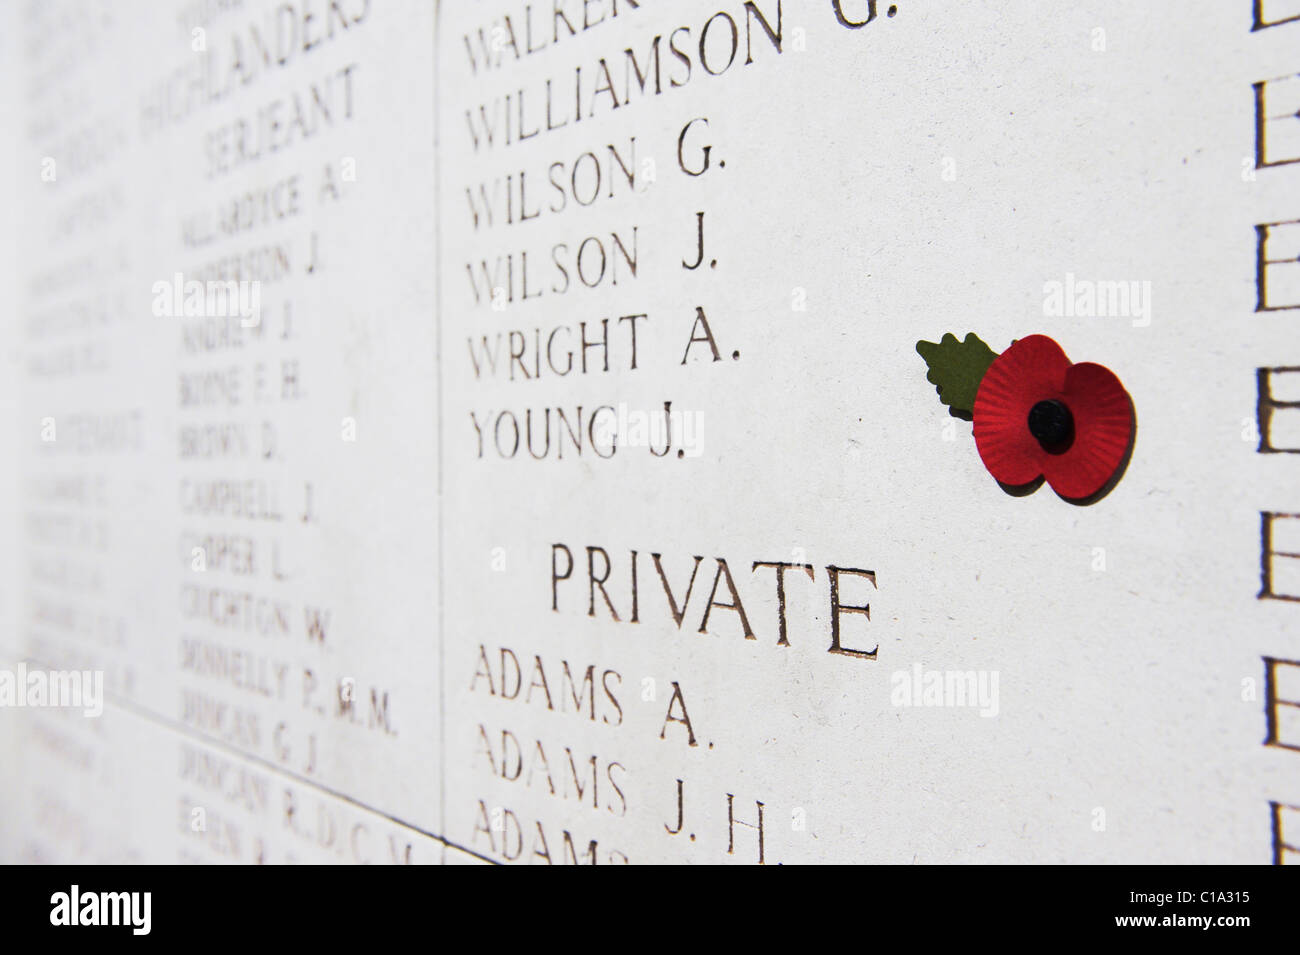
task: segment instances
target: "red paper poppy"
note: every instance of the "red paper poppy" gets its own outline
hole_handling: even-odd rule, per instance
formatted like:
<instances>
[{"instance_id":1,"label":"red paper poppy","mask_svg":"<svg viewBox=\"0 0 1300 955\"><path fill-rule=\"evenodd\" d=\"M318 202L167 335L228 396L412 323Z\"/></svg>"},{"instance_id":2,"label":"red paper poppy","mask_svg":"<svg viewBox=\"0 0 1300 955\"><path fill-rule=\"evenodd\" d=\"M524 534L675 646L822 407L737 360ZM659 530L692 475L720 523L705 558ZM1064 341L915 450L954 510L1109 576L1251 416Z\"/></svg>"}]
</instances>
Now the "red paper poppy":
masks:
<instances>
[{"instance_id":1,"label":"red paper poppy","mask_svg":"<svg viewBox=\"0 0 1300 955\"><path fill-rule=\"evenodd\" d=\"M1015 342L991 364L980 383L973 407L973 433L981 459L992 476L1004 485L1025 486L1042 476L1060 496L1075 500L1089 497L1103 488L1124 462L1129 450L1134 425L1131 399L1116 376L1108 368L1092 363L1071 364L1059 345L1048 336L1032 335Z\"/></svg>"}]
</instances>

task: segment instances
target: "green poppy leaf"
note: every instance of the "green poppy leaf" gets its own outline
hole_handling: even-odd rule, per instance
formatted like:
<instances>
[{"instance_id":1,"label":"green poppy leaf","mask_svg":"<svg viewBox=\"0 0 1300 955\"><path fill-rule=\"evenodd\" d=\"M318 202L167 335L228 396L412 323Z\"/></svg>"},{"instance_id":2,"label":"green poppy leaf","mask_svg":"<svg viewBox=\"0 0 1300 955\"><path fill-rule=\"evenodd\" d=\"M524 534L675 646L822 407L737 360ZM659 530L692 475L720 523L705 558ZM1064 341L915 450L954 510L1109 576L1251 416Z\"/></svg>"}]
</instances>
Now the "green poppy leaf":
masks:
<instances>
[{"instance_id":1,"label":"green poppy leaf","mask_svg":"<svg viewBox=\"0 0 1300 955\"><path fill-rule=\"evenodd\" d=\"M935 385L941 401L955 412L971 413L979 385L989 367L998 355L973 333L968 333L962 342L951 333L945 333L938 343L921 340L916 343L916 349L928 365L927 379Z\"/></svg>"}]
</instances>

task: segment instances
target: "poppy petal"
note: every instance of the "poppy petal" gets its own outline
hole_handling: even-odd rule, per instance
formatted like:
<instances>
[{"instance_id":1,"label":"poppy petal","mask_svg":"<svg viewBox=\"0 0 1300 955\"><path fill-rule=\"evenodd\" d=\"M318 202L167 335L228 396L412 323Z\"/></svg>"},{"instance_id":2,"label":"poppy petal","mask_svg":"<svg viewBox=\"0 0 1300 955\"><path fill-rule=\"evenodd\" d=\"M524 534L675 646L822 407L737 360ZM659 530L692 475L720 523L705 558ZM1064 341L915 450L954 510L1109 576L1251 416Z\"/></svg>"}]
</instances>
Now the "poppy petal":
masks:
<instances>
[{"instance_id":1,"label":"poppy petal","mask_svg":"<svg viewBox=\"0 0 1300 955\"><path fill-rule=\"evenodd\" d=\"M1075 425L1075 437L1070 449L1060 455L1048 455L1044 465L1044 476L1053 489L1063 497L1071 499L1086 498L1096 493L1111 479L1126 457L1133 433L1133 411L1131 399L1117 377L1108 369L1094 362L1071 365L1066 374L1063 399L1070 409Z\"/></svg>"},{"instance_id":2,"label":"poppy petal","mask_svg":"<svg viewBox=\"0 0 1300 955\"><path fill-rule=\"evenodd\" d=\"M1038 401L1062 395L1071 365L1060 346L1051 338L1041 335L1031 335L1015 342L992 363L979 386L973 408L974 436L981 459L992 476L1003 484L1016 486L1028 484L1043 475L1049 455L1029 431L1027 424L1029 411Z\"/></svg>"}]
</instances>

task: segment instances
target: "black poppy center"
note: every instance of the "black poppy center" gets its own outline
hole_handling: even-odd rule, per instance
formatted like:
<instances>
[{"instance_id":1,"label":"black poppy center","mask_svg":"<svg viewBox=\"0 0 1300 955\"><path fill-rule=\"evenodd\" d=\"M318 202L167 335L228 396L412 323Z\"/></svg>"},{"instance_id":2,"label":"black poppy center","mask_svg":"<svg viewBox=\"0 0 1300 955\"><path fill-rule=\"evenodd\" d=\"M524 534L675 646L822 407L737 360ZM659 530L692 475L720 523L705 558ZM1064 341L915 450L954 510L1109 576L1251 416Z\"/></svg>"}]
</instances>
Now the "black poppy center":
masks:
<instances>
[{"instance_id":1,"label":"black poppy center","mask_svg":"<svg viewBox=\"0 0 1300 955\"><path fill-rule=\"evenodd\" d=\"M1072 443L1074 435L1074 424L1072 415L1068 407L1060 401L1052 399L1038 402L1031 409L1028 415L1028 427L1031 433L1048 453L1060 453L1068 449Z\"/></svg>"}]
</instances>

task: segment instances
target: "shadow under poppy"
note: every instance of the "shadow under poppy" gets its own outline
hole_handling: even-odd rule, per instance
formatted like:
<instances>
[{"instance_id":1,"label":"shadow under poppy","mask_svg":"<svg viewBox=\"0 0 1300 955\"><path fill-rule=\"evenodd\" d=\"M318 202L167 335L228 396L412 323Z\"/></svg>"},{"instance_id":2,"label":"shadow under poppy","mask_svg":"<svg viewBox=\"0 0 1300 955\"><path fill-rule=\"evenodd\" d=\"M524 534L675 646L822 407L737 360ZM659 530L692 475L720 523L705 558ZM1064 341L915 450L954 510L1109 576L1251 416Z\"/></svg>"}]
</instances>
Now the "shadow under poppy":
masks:
<instances>
[{"instance_id":1,"label":"shadow under poppy","mask_svg":"<svg viewBox=\"0 0 1300 955\"><path fill-rule=\"evenodd\" d=\"M1041 476L1026 484L1016 485L1007 484L1000 481L997 482L1003 491L1011 496L1018 497L1028 496L1038 490L1044 484L1044 478Z\"/></svg>"}]
</instances>

